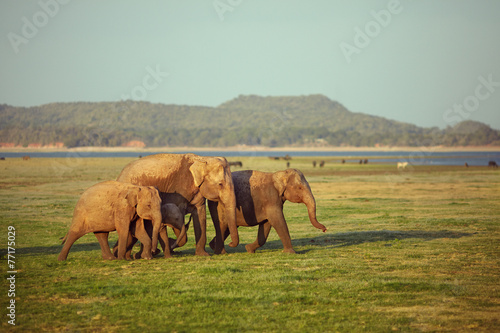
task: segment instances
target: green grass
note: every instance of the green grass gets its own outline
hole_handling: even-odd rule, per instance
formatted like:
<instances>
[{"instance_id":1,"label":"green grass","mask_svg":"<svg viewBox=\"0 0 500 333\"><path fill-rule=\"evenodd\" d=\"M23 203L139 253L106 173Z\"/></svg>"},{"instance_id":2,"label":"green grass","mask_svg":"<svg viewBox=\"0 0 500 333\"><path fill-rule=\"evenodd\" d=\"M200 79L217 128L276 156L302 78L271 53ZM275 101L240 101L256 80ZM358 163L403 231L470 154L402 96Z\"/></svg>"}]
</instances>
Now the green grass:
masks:
<instances>
[{"instance_id":1,"label":"green grass","mask_svg":"<svg viewBox=\"0 0 500 333\"><path fill-rule=\"evenodd\" d=\"M469 330L496 331L500 325L500 172L484 168L417 166L408 171L397 171L394 165L372 164L364 165L330 162L323 168L312 168L312 158L299 158L291 160L291 167L302 169L310 183L318 203L318 220L329 229L324 234L310 225L304 205L286 203L285 211L296 255L282 254L282 244L273 230L267 244L255 254L246 253L243 245L256 239L257 228L240 228L241 245L234 249L227 247L228 255L205 257L194 257L193 231L189 231L189 242L171 259L156 258L150 261L102 261L98 242L91 233L75 242L66 262L58 262L56 258L61 249L60 238L66 233L76 201L84 190L97 182L115 178L130 158L44 159L28 160L10 159L0 162L0 231L2 279L1 285L2 331L130 331L146 329L152 332L202 332L271 331L310 332L465 331ZM16 227L16 327L7 323L6 310L8 299L6 247L8 226ZM285 168L285 162L259 158L236 158L243 162L244 168L272 171ZM210 219L208 225L209 240L215 235ZM112 233L110 243L117 239Z\"/></svg>"}]
</instances>

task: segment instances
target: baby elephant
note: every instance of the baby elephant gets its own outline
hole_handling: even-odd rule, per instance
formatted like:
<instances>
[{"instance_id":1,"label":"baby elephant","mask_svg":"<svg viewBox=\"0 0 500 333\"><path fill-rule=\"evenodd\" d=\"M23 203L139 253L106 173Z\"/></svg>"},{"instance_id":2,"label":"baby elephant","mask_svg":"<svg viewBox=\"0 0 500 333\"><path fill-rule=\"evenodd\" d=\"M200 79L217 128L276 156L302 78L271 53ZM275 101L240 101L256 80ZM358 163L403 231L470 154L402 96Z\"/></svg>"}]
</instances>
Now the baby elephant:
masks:
<instances>
[{"instance_id":1,"label":"baby elephant","mask_svg":"<svg viewBox=\"0 0 500 333\"><path fill-rule=\"evenodd\" d=\"M184 215L181 211L178 206L172 203L167 203L162 205L161 209L162 217L162 223L159 234L159 241L164 253L164 258L170 258L171 254L170 251L177 247L185 244L187 240L186 233L190 220L186 226L184 223ZM131 255L131 251L138 238L141 242L141 248L139 252L135 254L135 259L143 258L144 249L149 244L144 244L142 239L150 239L152 234L152 225L151 221L139 218L131 223L130 232L127 243L126 254L126 259L132 259ZM168 238L167 230L167 226L173 229L177 236L176 240ZM118 250L119 242L117 242L113 248L113 252L116 256ZM156 255L156 248L153 249Z\"/></svg>"},{"instance_id":2,"label":"baby elephant","mask_svg":"<svg viewBox=\"0 0 500 333\"><path fill-rule=\"evenodd\" d=\"M316 220L316 203L308 183L301 171L293 168L273 173L255 171L251 170L232 172L233 181L236 198L236 218L237 226L259 226L257 241L246 245L247 252L254 253L256 249L264 245L269 234L271 226L276 230L284 247L283 252L294 253L288 228L283 213L283 205L287 200L296 203L302 203L306 205L310 221L313 226L325 232L327 228ZM208 201L208 204L216 231L216 236L210 243L210 247L217 253L224 253L224 240L228 237L227 226L219 220L220 210L217 202Z\"/></svg>"},{"instance_id":3,"label":"baby elephant","mask_svg":"<svg viewBox=\"0 0 500 333\"><path fill-rule=\"evenodd\" d=\"M63 241L64 246L58 258L59 261L65 260L72 245L77 239L90 232L94 232L100 244L103 259L116 259L109 249L108 238L108 233L116 230L120 241L120 246L118 250L118 259L125 259L126 247L131 222L138 217L151 220L153 225L153 239L140 239L145 245L149 244L149 248L145 249L144 258L152 259L151 248L156 248L158 240L158 234L161 224L161 200L157 189L151 186L140 186L114 181L107 181L96 184L85 191L77 202L74 212L72 223Z\"/></svg>"}]
</instances>

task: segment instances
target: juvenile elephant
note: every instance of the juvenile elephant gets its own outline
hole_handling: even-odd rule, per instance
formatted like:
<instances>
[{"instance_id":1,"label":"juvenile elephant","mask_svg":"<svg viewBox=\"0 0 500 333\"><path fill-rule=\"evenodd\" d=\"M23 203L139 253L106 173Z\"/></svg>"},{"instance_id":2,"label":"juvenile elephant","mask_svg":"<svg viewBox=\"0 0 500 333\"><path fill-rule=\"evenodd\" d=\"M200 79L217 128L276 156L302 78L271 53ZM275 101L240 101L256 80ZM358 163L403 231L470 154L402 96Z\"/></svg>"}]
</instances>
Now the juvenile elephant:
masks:
<instances>
[{"instance_id":1,"label":"juvenile elephant","mask_svg":"<svg viewBox=\"0 0 500 333\"><path fill-rule=\"evenodd\" d=\"M235 218L236 202L230 168L226 159L221 157L203 157L192 154L157 154L148 156L132 162L125 166L116 180L144 186L156 186L162 195L167 193L181 195L188 204L188 209L192 211L193 223L196 241L195 255L208 255L205 249L206 241L206 208L205 203L206 199L218 202L221 210L221 219L229 228L232 241L229 245L233 247L237 246L239 241Z\"/></svg>"},{"instance_id":2,"label":"juvenile elephant","mask_svg":"<svg viewBox=\"0 0 500 333\"><path fill-rule=\"evenodd\" d=\"M170 249L172 250L178 246L182 246L187 241L186 232L189 226L184 224L184 213L173 203L162 204L161 210L162 216L162 223L159 234L159 241L164 252L164 257L167 258L171 257ZM127 243L126 258L131 260L131 251L135 243L145 237L151 238L153 228L151 221L140 218L132 222L130 228L130 232ZM167 226L172 228L175 232L177 236L176 240L168 239ZM144 250L144 245L141 240L141 250L134 256L137 259L141 258ZM113 248L113 254L117 254L119 242L117 242ZM152 252L156 252L155 248Z\"/></svg>"},{"instance_id":3,"label":"juvenile elephant","mask_svg":"<svg viewBox=\"0 0 500 333\"><path fill-rule=\"evenodd\" d=\"M138 217L151 220L153 227L153 241L148 236L139 238L145 245L144 258L152 259L151 247L156 248L158 240L158 233L162 222L161 209L161 200L158 192L153 186L140 186L114 181L107 181L96 184L85 191L77 202L74 212L71 226L63 241L64 246L58 257L59 261L65 260L72 245L77 239L90 232L94 232L100 244L103 259L115 259L115 256L111 253L107 239L108 233L116 230L121 243L118 249L118 259L125 259L126 247L131 222Z\"/></svg>"},{"instance_id":4,"label":"juvenile elephant","mask_svg":"<svg viewBox=\"0 0 500 333\"><path fill-rule=\"evenodd\" d=\"M273 173L262 172L250 170L234 172L232 174L236 197L236 221L238 226L259 226L258 235L255 243L245 245L247 252L254 253L256 249L264 245L269 234L271 226L275 229L283 244L284 248L283 252L294 253L287 225L283 213L283 205L286 200L296 203L304 203L307 208L310 221L313 226L325 232L327 228L316 220L316 203L308 183L301 171L293 168ZM216 231L216 236L210 243L211 248L217 253L224 253L224 241L227 236L227 226L219 219L220 211L217 203L209 200L208 204Z\"/></svg>"}]
</instances>

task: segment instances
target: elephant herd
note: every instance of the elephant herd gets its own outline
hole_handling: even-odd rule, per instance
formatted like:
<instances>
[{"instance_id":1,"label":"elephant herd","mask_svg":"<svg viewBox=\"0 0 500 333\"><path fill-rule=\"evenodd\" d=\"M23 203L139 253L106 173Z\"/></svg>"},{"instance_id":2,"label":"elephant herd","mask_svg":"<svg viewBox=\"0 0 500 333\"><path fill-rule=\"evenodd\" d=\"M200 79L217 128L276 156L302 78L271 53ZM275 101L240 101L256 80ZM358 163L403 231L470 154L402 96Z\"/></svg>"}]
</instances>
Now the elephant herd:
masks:
<instances>
[{"instance_id":1,"label":"elephant herd","mask_svg":"<svg viewBox=\"0 0 500 333\"><path fill-rule=\"evenodd\" d=\"M206 250L206 206L210 210L216 234L209 244L215 254L225 253L224 244L226 237L232 237L229 246L236 247L239 243L238 226L258 226L258 235L256 241L246 245L246 250L251 253L265 244L271 228L275 229L284 247L284 252L294 253L287 225L283 213L283 205L286 200L306 205L311 224L325 233L326 227L317 221L315 200L308 183L303 174L298 169L289 169L272 173L250 170L231 172L227 160L222 157L204 157L193 154L156 154L139 159L126 165L115 181L107 181L96 184L85 191L77 202L69 230L63 240L64 245L57 260L65 260L73 243L85 234L93 232L100 244L103 259L130 259L133 246L138 239L141 243L141 250L134 258L152 259L157 252L157 246L159 242L166 258L171 257L171 250L187 243L187 229L192 220L196 244L195 255L209 256ZM118 241L112 252L108 243L108 236L110 231L117 231ZM168 238L167 226L174 230L177 239ZM190 214L190 219L186 226L184 216Z\"/></svg>"}]
</instances>

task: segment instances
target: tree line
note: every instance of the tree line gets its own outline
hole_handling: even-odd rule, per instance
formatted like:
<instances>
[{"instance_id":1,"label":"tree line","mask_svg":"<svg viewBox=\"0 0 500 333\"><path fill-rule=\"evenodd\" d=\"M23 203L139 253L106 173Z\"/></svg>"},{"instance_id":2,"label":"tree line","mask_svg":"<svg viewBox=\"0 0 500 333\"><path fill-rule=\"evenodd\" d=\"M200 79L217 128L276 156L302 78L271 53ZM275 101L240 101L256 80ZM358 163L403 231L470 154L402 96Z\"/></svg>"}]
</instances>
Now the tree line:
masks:
<instances>
[{"instance_id":1,"label":"tree line","mask_svg":"<svg viewBox=\"0 0 500 333\"><path fill-rule=\"evenodd\" d=\"M264 97L251 95L241 96L216 107L156 104L132 101L88 103L56 103L28 108L0 105L0 142L8 142L26 146L31 143L49 144L55 142L63 142L67 147L90 146L120 146L132 140L141 140L148 146L176 146L223 147L237 145L259 145L272 147L301 145L316 146L324 145L341 146L411 146L434 145L455 146L478 145L500 145L500 132L484 124L472 121L466 121L445 129L420 127L375 116L351 112L340 104L321 95L282 97Z\"/></svg>"}]
</instances>

